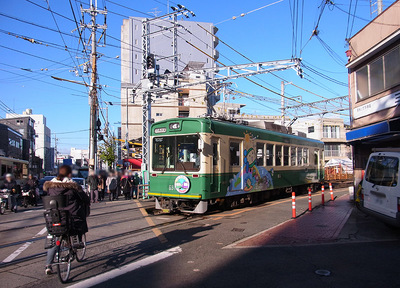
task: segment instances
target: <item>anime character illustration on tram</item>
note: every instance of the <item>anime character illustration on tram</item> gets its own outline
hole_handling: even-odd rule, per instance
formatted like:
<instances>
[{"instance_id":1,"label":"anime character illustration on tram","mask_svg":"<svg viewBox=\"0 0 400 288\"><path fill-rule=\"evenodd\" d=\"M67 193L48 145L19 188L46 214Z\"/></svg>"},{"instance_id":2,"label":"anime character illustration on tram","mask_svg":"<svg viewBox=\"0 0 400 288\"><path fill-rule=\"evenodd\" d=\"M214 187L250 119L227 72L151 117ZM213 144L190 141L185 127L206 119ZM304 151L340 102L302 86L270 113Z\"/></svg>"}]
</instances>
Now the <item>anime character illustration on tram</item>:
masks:
<instances>
[{"instance_id":1,"label":"anime character illustration on tram","mask_svg":"<svg viewBox=\"0 0 400 288\"><path fill-rule=\"evenodd\" d=\"M230 180L230 184L227 189L227 193L226 196L231 196L241 194L248 192L264 191L269 189L273 189L273 182L271 174L267 170L266 168L257 165L257 152L254 146L253 136L249 133L245 133L244 137L243 146L243 163L239 172Z\"/></svg>"}]
</instances>

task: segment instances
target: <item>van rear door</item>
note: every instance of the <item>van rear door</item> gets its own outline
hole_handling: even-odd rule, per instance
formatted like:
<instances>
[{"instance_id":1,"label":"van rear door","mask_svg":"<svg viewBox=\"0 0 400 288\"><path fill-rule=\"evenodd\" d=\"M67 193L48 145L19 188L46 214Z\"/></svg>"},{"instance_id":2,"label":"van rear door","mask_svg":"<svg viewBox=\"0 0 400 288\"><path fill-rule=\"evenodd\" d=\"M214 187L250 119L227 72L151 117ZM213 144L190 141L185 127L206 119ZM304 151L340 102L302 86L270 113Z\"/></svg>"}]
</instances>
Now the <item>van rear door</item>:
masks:
<instances>
[{"instance_id":1,"label":"van rear door","mask_svg":"<svg viewBox=\"0 0 400 288\"><path fill-rule=\"evenodd\" d=\"M364 203L364 207L392 218L396 218L396 214L398 211L398 204L400 197L400 191L398 186L399 182L399 153L389 152L385 153L381 152L371 154L368 163L363 183Z\"/></svg>"}]
</instances>

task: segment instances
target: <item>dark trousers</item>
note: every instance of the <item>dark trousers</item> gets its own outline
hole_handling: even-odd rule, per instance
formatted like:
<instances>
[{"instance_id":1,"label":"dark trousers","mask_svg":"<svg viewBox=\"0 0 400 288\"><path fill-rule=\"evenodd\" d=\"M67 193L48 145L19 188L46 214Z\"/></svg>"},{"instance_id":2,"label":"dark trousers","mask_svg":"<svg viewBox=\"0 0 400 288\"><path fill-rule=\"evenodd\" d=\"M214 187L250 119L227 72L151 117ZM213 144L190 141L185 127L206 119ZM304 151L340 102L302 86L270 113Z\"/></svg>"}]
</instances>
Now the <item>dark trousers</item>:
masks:
<instances>
[{"instance_id":1,"label":"dark trousers","mask_svg":"<svg viewBox=\"0 0 400 288\"><path fill-rule=\"evenodd\" d=\"M98 201L98 190L90 190L92 204L93 203Z\"/></svg>"},{"instance_id":2,"label":"dark trousers","mask_svg":"<svg viewBox=\"0 0 400 288\"><path fill-rule=\"evenodd\" d=\"M104 200L104 193L105 193L104 189L99 189L98 192L98 198L100 201Z\"/></svg>"},{"instance_id":3,"label":"dark trousers","mask_svg":"<svg viewBox=\"0 0 400 288\"><path fill-rule=\"evenodd\" d=\"M112 201L116 199L116 193L117 193L116 189L114 190L109 190L109 201Z\"/></svg>"}]
</instances>

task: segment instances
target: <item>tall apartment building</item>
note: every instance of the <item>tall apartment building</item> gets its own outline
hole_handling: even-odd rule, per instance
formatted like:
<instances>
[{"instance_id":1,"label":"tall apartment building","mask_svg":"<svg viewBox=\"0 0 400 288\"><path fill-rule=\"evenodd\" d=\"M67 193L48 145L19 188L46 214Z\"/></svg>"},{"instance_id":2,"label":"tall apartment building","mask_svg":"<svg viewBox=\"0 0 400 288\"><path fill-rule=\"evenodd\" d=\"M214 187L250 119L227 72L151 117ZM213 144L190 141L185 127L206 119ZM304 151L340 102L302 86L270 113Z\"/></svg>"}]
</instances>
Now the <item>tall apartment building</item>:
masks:
<instances>
[{"instance_id":1,"label":"tall apartment building","mask_svg":"<svg viewBox=\"0 0 400 288\"><path fill-rule=\"evenodd\" d=\"M30 118L34 120L33 126L35 133L35 140L34 155L42 159L42 167L43 171L50 172L54 169L54 153L51 149L51 130L47 127L46 118L43 114L32 114L32 109L26 109L23 113L17 116L14 114L6 114L6 119L23 118Z\"/></svg>"},{"instance_id":2,"label":"tall apartment building","mask_svg":"<svg viewBox=\"0 0 400 288\"><path fill-rule=\"evenodd\" d=\"M135 94L135 90L142 77L142 17L132 17L124 20L121 30L121 137L124 138L128 129L129 139L137 139L142 137L141 125L142 121L141 99L139 93ZM185 21L179 20L177 48L178 52L178 70L182 71L189 68L206 68L215 67L215 61L186 42L187 41L214 58L218 59L218 52L215 48L219 44L215 38L201 28L202 27L214 34L218 31L211 23ZM207 112L206 101L200 99L202 95L207 95L210 90L206 84L183 89L180 93L163 94L162 98L157 98L152 105L152 118L156 121L177 117L196 117ZM150 49L150 53L154 54L160 69L160 75L168 71L173 71L173 49L172 30L168 30L172 25L170 21L161 20L150 25ZM193 73L195 74L186 73L182 82L186 81L190 82L205 77L212 77L212 75ZM208 101L217 102L218 98L213 98Z\"/></svg>"}]
</instances>

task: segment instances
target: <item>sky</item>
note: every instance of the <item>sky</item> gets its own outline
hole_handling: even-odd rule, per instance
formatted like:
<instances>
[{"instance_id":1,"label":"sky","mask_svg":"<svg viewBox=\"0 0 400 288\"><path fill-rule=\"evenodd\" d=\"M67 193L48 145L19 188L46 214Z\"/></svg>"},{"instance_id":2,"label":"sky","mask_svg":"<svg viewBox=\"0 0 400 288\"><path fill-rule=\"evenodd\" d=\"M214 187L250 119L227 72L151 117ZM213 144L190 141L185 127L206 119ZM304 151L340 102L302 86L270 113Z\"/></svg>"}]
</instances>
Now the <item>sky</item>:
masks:
<instances>
[{"instance_id":1,"label":"sky","mask_svg":"<svg viewBox=\"0 0 400 288\"><path fill-rule=\"evenodd\" d=\"M301 96L303 102L317 101L322 99L348 95L346 61L346 39L353 35L372 19L369 0L338 0L329 5L321 5L326 0L249 0L245 1L235 0L202 1L184 0L177 3L184 5L195 13L194 21L218 23L218 37L255 62L289 59L298 56L308 68L303 68L305 78L301 79L293 69L275 73L294 85L285 85L285 94L289 97ZM87 9L89 0L0 0L0 101L0 117L4 118L7 110L19 113L30 107L34 114L44 114L47 119L47 125L52 131L52 138L57 137L59 153L68 153L71 147L87 149L88 145L89 109L87 87L78 84L55 80L51 76L82 82L89 82L89 75L82 73L82 65L87 59L79 42L74 15L78 22L81 18L80 5ZM108 11L107 19L106 46L97 48L101 56L98 63L99 81L103 88L100 94L103 109L105 101L114 103L109 108L109 122L112 130L116 131L120 121L120 42L120 31L123 19L132 16L142 17L159 10L158 15L166 14L168 5L176 5L175 1L153 0L138 1L118 0L98 0L99 10L106 6ZM238 97L230 101L247 105L241 112L250 114L280 115L279 105ZM236 89L251 94L279 99L278 95L243 79L234 80ZM249 61L220 42L217 48L220 53L219 61L226 65L249 63ZM270 75L262 75L251 79L279 94L281 79ZM310 37L318 23L318 37ZM235 20L227 19L255 10ZM25 40L19 36L35 39L36 44ZM383 1L385 8L395 1ZM338 115L348 121L345 111ZM89 34L87 30L84 37L88 42ZM272 3L276 4L256 10ZM100 16L98 22L103 23Z\"/></svg>"}]
</instances>

